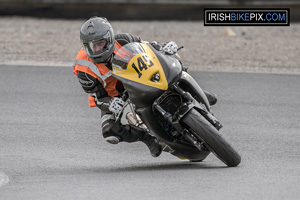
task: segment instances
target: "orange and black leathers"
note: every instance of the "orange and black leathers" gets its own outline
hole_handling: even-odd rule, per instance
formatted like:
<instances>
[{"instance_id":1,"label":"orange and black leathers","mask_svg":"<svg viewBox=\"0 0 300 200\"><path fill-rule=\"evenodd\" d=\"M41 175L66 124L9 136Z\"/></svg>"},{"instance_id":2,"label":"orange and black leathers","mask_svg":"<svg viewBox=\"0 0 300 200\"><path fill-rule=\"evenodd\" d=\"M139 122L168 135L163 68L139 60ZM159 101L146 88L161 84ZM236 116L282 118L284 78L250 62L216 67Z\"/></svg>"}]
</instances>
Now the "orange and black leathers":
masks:
<instances>
[{"instance_id":1,"label":"orange and black leathers","mask_svg":"<svg viewBox=\"0 0 300 200\"><path fill-rule=\"evenodd\" d=\"M74 72L77 76L80 83L85 92L89 94L89 107L97 107L101 109L102 125L102 133L104 138L111 136L119 137L120 141L133 142L147 138L143 130L136 130L136 128L128 125L124 126L116 122L112 114L108 109L111 98L114 97L119 96L118 87L122 88L121 87L120 82L116 79L110 76L105 79L105 85L103 81L99 82L99 77L92 71L90 67L85 66L75 63ZM82 60L92 62L98 69L102 76L110 72L112 68L110 63L103 64L103 63L96 64L88 57L83 49L81 49L76 58L76 60ZM116 47L118 50L122 46L129 43L134 42L141 42L141 38L128 34L118 34L115 36L116 42Z\"/></svg>"},{"instance_id":2,"label":"orange and black leathers","mask_svg":"<svg viewBox=\"0 0 300 200\"><path fill-rule=\"evenodd\" d=\"M89 94L89 107L97 107L104 111L108 112L108 106L109 106L108 102L110 101L111 97L115 97L119 95L118 89L122 87L120 82L116 79L110 76L105 79L105 83L99 81L99 77L93 71L88 68L90 67L83 66L77 63L74 67L74 72L77 76L80 83L85 92ZM76 59L85 60L91 62L96 65L101 74L101 75L105 75L111 71L111 63L95 63L88 57L82 48L77 55ZM115 35L116 45L115 45L117 49L126 44L133 42L141 42L140 38L127 33L119 34Z\"/></svg>"}]
</instances>

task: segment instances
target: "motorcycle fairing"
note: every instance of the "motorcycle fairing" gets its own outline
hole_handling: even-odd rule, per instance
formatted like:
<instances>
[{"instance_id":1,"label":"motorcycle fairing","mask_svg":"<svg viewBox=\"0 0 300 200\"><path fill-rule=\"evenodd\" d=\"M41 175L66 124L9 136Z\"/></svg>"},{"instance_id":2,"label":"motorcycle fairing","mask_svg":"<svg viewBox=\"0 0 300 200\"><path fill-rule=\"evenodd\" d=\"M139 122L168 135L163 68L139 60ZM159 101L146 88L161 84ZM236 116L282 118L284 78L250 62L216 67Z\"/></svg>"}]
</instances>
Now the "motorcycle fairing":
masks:
<instances>
[{"instance_id":1,"label":"motorcycle fairing","mask_svg":"<svg viewBox=\"0 0 300 200\"><path fill-rule=\"evenodd\" d=\"M123 85L125 90L128 92L131 102L136 105L137 108L146 107L152 105L154 99L158 98L164 91L160 89L142 84L137 82L132 81L125 78L120 77L116 77L117 79L121 81Z\"/></svg>"},{"instance_id":2,"label":"motorcycle fairing","mask_svg":"<svg viewBox=\"0 0 300 200\"><path fill-rule=\"evenodd\" d=\"M118 77L132 81L163 90L168 90L168 82L165 75L163 68L158 58L147 44L141 43L140 44L144 51L144 53L140 53L136 55L128 51L124 53L125 50L119 50L122 52L117 52L118 56L128 56L129 63L121 68L113 64L113 74ZM157 73L160 79L157 81L153 81L152 79Z\"/></svg>"}]
</instances>

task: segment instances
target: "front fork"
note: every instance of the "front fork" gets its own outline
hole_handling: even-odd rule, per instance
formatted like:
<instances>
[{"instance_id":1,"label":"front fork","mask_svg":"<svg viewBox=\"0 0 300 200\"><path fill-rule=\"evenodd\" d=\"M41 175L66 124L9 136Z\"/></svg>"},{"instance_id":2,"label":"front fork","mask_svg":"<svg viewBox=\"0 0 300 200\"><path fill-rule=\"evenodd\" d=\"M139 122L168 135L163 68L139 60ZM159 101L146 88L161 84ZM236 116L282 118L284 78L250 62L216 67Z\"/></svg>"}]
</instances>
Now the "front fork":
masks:
<instances>
[{"instance_id":1,"label":"front fork","mask_svg":"<svg viewBox=\"0 0 300 200\"><path fill-rule=\"evenodd\" d=\"M178 114L175 116L173 116L162 108L155 100L154 104L153 104L156 109L163 117L168 123L173 125L176 130L180 132L183 130L179 123L180 120L193 108L194 108L200 112L218 131L222 128L222 124L209 112L207 111L205 107L192 97L190 93L183 90L176 84L175 84L170 87L178 93L186 100L186 102L182 104L178 111Z\"/></svg>"},{"instance_id":2,"label":"front fork","mask_svg":"<svg viewBox=\"0 0 300 200\"><path fill-rule=\"evenodd\" d=\"M170 89L175 91L181 95L185 101L180 107L177 112L175 116L174 116L166 111L155 101L153 105L156 110L162 115L163 119L173 126L175 130L187 140L200 150L206 149L203 145L193 134L189 132L180 124L180 120L193 108L199 111L218 131L222 126L221 123L209 112L207 111L205 107L196 100L194 99L190 93L183 90L177 85L179 84L173 84Z\"/></svg>"}]
</instances>

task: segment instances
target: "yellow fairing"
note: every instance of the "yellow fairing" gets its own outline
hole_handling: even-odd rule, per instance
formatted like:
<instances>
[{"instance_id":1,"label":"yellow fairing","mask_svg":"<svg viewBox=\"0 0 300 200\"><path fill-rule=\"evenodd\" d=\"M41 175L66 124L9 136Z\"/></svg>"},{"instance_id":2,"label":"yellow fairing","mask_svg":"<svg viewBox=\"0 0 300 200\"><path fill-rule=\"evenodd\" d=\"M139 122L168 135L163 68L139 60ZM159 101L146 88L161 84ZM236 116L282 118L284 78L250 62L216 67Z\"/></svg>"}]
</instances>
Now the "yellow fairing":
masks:
<instances>
[{"instance_id":1,"label":"yellow fairing","mask_svg":"<svg viewBox=\"0 0 300 200\"><path fill-rule=\"evenodd\" d=\"M168 88L168 83L165 76L163 69L158 59L154 53L148 45L146 44L141 43L140 45L142 46L145 52L134 56L129 62L126 70L113 67L113 74L123 78L149 86L150 86L161 89L162 90L167 90ZM160 78L159 82L154 82L150 80L153 76L154 75L158 73Z\"/></svg>"}]
</instances>

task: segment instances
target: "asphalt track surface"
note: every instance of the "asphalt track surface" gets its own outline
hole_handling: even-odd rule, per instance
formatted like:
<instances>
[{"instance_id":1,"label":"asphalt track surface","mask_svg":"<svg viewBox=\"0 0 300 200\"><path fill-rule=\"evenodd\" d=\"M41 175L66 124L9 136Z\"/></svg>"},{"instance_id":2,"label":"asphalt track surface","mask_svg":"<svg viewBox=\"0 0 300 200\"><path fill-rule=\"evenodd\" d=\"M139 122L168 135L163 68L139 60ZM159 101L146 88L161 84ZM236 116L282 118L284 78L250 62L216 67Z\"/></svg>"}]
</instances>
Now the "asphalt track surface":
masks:
<instances>
[{"instance_id":1,"label":"asphalt track surface","mask_svg":"<svg viewBox=\"0 0 300 200\"><path fill-rule=\"evenodd\" d=\"M300 75L265 74L251 73L193 72L191 73L204 89L218 93L219 101L213 108L215 116L225 125L222 131L225 138L241 153L242 161L238 167L228 168L212 154L202 163L192 163L164 153L158 158L152 158L145 146L141 143L110 145L103 140L100 130L100 112L87 106L87 98L70 68L62 67L0 66L0 196L0 200L72 199L223 199L300 199L300 177L300 136L299 132L300 104Z\"/></svg>"}]
</instances>

